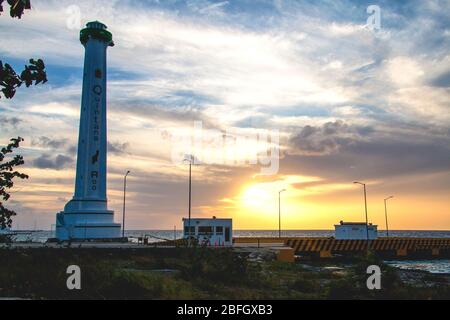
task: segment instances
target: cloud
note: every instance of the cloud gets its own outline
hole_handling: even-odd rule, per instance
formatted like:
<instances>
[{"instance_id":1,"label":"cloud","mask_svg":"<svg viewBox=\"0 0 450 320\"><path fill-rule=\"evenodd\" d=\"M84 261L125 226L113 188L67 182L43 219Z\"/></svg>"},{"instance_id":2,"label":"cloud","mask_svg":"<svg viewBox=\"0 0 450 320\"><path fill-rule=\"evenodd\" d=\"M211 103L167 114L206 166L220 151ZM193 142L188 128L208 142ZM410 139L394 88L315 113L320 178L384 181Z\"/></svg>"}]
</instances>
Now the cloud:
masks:
<instances>
[{"instance_id":1,"label":"cloud","mask_svg":"<svg viewBox=\"0 0 450 320\"><path fill-rule=\"evenodd\" d=\"M63 155L59 154L55 156L51 156L50 154L44 154L33 160L33 166L40 169L51 169L60 170L65 168L74 161L73 158Z\"/></svg>"},{"instance_id":2,"label":"cloud","mask_svg":"<svg viewBox=\"0 0 450 320\"><path fill-rule=\"evenodd\" d=\"M297 173L300 167L303 172L322 177L328 181L341 182L359 179L368 179L377 180L390 179L397 180L407 176L443 173L450 172L450 164L448 160L450 156L450 137L444 132L437 132L432 135L427 132L415 136L415 139L410 139L411 134L421 130L411 125L404 127L392 128L388 131L382 128L375 130L341 125L336 133L327 136L324 127L305 127L295 138L293 147L298 149L291 149L286 153L281 166L281 173L287 175Z\"/></svg>"},{"instance_id":3,"label":"cloud","mask_svg":"<svg viewBox=\"0 0 450 320\"><path fill-rule=\"evenodd\" d=\"M194 11L194 12L198 12L200 14L212 15L216 16L220 16L225 14L224 9L228 4L229 6L229 1L213 2L202 0L188 0L187 3L187 7Z\"/></svg>"},{"instance_id":4,"label":"cloud","mask_svg":"<svg viewBox=\"0 0 450 320\"><path fill-rule=\"evenodd\" d=\"M308 125L304 127L290 138L290 144L293 146L292 153L298 153L308 155L323 155L337 152L340 148L351 145L368 137L374 130L372 127L353 126L349 125L340 120L333 122L328 122L319 127Z\"/></svg>"},{"instance_id":5,"label":"cloud","mask_svg":"<svg viewBox=\"0 0 450 320\"><path fill-rule=\"evenodd\" d=\"M33 104L28 110L29 112L45 114L46 115L58 115L63 116L74 117L79 116L79 111L70 104L68 103L62 103L50 102L52 103L42 104Z\"/></svg>"},{"instance_id":6,"label":"cloud","mask_svg":"<svg viewBox=\"0 0 450 320\"><path fill-rule=\"evenodd\" d=\"M108 141L107 145L107 149L110 153L119 155L122 154L126 153L130 145L128 142L123 143L117 142L110 142Z\"/></svg>"},{"instance_id":7,"label":"cloud","mask_svg":"<svg viewBox=\"0 0 450 320\"><path fill-rule=\"evenodd\" d=\"M387 66L387 72L389 77L394 84L401 87L413 86L417 85L424 73L420 65L415 60L408 57L396 57L388 61Z\"/></svg>"},{"instance_id":8,"label":"cloud","mask_svg":"<svg viewBox=\"0 0 450 320\"><path fill-rule=\"evenodd\" d=\"M3 125L9 125L15 128L21 123L23 122L23 120L17 117L10 117L0 116L0 123Z\"/></svg>"},{"instance_id":9,"label":"cloud","mask_svg":"<svg viewBox=\"0 0 450 320\"><path fill-rule=\"evenodd\" d=\"M204 111L194 104L190 104L186 105L182 103L178 105L163 105L153 104L151 102L133 101L129 101L119 105L114 103L110 107L110 114L120 116L118 117L129 116L127 117L133 116L141 120L145 120L147 124L157 127L171 125L169 126L192 124L193 121L202 121L206 126L213 127L217 126L211 118L206 115Z\"/></svg>"},{"instance_id":10,"label":"cloud","mask_svg":"<svg viewBox=\"0 0 450 320\"><path fill-rule=\"evenodd\" d=\"M32 140L31 144L32 146L36 146L48 149L59 149L63 147L67 144L68 140L69 139L61 138L60 139L50 138L45 136L41 136Z\"/></svg>"},{"instance_id":11,"label":"cloud","mask_svg":"<svg viewBox=\"0 0 450 320\"><path fill-rule=\"evenodd\" d=\"M72 144L74 145L70 145L67 149L67 152L71 155L75 155L77 152L78 146L76 144Z\"/></svg>"},{"instance_id":12,"label":"cloud","mask_svg":"<svg viewBox=\"0 0 450 320\"><path fill-rule=\"evenodd\" d=\"M433 86L442 87L446 87L446 88L450 87L450 71L446 71L437 76L436 78L431 81L431 83Z\"/></svg>"}]
</instances>

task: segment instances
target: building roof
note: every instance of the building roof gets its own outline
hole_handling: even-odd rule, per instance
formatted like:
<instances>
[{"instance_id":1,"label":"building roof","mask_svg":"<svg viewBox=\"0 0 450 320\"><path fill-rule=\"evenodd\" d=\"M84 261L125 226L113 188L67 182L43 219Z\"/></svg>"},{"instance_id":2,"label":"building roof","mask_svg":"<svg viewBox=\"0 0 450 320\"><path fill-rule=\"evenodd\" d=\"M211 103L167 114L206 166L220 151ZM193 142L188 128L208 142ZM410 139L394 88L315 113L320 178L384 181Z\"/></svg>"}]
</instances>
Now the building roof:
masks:
<instances>
[{"instance_id":1,"label":"building roof","mask_svg":"<svg viewBox=\"0 0 450 320\"><path fill-rule=\"evenodd\" d=\"M340 224L335 226L344 225L361 225L365 226L367 224L364 222L348 222L340 221ZM371 224L373 223L369 223L369 226L373 225Z\"/></svg>"},{"instance_id":2,"label":"building roof","mask_svg":"<svg viewBox=\"0 0 450 320\"><path fill-rule=\"evenodd\" d=\"M195 218L191 217L191 221L195 220L199 221L212 220L232 220L232 218L218 218L214 217L208 218ZM183 218L183 221L188 220L190 219L187 218Z\"/></svg>"}]
</instances>

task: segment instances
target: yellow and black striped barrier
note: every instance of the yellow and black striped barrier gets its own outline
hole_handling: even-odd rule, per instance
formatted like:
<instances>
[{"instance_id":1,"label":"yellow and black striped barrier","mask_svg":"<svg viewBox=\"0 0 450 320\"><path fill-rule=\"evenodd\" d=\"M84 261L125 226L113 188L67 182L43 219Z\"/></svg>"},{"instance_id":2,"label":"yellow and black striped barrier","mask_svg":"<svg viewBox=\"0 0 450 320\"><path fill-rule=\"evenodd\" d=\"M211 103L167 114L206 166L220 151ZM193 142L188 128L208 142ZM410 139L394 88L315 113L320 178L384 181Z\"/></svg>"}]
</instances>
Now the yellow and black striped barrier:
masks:
<instances>
[{"instance_id":1,"label":"yellow and black striped barrier","mask_svg":"<svg viewBox=\"0 0 450 320\"><path fill-rule=\"evenodd\" d=\"M425 251L429 251L432 255L436 256L440 255L443 251L448 251L450 248L450 238L379 238L375 240L339 240L332 238L308 238L306 239L296 238L294 239L288 239L285 244L293 248L296 253L318 253L323 257L331 256L332 253L359 252L365 251L369 248L373 251L383 253L395 252L396 256L406 256L414 252Z\"/></svg>"},{"instance_id":2,"label":"yellow and black striped barrier","mask_svg":"<svg viewBox=\"0 0 450 320\"><path fill-rule=\"evenodd\" d=\"M398 256L406 256L415 252L429 252L434 256L438 256L445 252L447 255L450 251L450 238L396 238L392 237L386 238L379 238L370 241L364 240L340 240L330 237L316 237L312 238L294 237L289 238L235 238L233 243L281 243L294 249L297 254L318 254L322 257L328 257L335 253L353 253L366 251L370 245L371 250L381 253L394 253Z\"/></svg>"}]
</instances>

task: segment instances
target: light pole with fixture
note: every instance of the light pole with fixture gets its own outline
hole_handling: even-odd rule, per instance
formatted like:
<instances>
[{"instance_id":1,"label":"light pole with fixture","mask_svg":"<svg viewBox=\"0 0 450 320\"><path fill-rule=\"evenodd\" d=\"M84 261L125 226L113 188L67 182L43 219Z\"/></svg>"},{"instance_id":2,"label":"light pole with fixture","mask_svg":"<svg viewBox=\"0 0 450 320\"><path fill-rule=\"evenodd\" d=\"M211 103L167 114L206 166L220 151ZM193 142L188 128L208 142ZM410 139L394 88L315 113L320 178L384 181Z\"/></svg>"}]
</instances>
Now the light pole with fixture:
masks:
<instances>
[{"instance_id":1,"label":"light pole with fixture","mask_svg":"<svg viewBox=\"0 0 450 320\"><path fill-rule=\"evenodd\" d=\"M387 201L390 199L395 198L392 196L389 197L384 199L385 213L386 227L387 237L389 237L389 233L388 220L387 205Z\"/></svg>"},{"instance_id":2,"label":"light pole with fixture","mask_svg":"<svg viewBox=\"0 0 450 320\"><path fill-rule=\"evenodd\" d=\"M367 201L366 184L361 182L355 181L354 184L359 184L363 186L364 192L365 211L366 223L366 233L367 235L368 249L370 244L369 240L369 236L368 221L368 216Z\"/></svg>"},{"instance_id":3,"label":"light pole with fixture","mask_svg":"<svg viewBox=\"0 0 450 320\"><path fill-rule=\"evenodd\" d=\"M279 238L281 238L281 193L287 190L283 189L278 192L279 194L278 201L279 199L279 211L278 209L279 213Z\"/></svg>"}]
</instances>

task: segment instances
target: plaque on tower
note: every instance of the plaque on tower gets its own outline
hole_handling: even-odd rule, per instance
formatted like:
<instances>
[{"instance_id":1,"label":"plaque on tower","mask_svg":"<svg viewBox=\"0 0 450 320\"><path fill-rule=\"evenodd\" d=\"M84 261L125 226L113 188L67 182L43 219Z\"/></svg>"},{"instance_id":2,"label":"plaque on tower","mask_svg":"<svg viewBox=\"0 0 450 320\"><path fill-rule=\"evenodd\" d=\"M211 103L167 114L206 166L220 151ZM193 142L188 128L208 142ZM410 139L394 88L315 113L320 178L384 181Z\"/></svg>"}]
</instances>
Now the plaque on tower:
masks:
<instances>
[{"instance_id":1,"label":"plaque on tower","mask_svg":"<svg viewBox=\"0 0 450 320\"><path fill-rule=\"evenodd\" d=\"M107 103L106 99L107 47L114 46L112 35L102 23L97 21L88 23L80 33L80 40L85 48L84 70L79 132L75 188L73 199L68 202L63 211L57 214L56 225L56 236L57 240L84 239L103 239L120 238L121 225L114 222L114 211L108 210L107 201L107 120L106 111Z\"/></svg>"}]
</instances>

